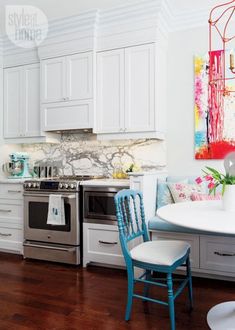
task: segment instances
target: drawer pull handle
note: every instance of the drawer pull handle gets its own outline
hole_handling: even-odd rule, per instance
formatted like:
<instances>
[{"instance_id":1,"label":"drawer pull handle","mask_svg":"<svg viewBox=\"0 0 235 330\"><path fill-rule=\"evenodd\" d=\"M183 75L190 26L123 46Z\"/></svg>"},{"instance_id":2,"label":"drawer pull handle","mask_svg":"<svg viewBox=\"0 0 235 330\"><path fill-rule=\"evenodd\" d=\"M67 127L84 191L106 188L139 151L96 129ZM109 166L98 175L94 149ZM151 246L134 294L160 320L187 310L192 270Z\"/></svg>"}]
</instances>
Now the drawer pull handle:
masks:
<instances>
[{"instance_id":1,"label":"drawer pull handle","mask_svg":"<svg viewBox=\"0 0 235 330\"><path fill-rule=\"evenodd\" d=\"M223 252L219 252L215 251L214 254L220 256L235 256L235 253Z\"/></svg>"},{"instance_id":2,"label":"drawer pull handle","mask_svg":"<svg viewBox=\"0 0 235 330\"><path fill-rule=\"evenodd\" d=\"M21 190L8 190L8 193L21 193Z\"/></svg>"},{"instance_id":3,"label":"drawer pull handle","mask_svg":"<svg viewBox=\"0 0 235 330\"><path fill-rule=\"evenodd\" d=\"M117 242L110 242L99 240L99 243L102 244L111 245L115 245L119 243Z\"/></svg>"},{"instance_id":4,"label":"drawer pull handle","mask_svg":"<svg viewBox=\"0 0 235 330\"><path fill-rule=\"evenodd\" d=\"M1 233L0 231L0 236L8 237L13 235L9 233Z\"/></svg>"},{"instance_id":5,"label":"drawer pull handle","mask_svg":"<svg viewBox=\"0 0 235 330\"><path fill-rule=\"evenodd\" d=\"M4 212L8 213L12 211L9 209L0 209L0 212Z\"/></svg>"}]
</instances>

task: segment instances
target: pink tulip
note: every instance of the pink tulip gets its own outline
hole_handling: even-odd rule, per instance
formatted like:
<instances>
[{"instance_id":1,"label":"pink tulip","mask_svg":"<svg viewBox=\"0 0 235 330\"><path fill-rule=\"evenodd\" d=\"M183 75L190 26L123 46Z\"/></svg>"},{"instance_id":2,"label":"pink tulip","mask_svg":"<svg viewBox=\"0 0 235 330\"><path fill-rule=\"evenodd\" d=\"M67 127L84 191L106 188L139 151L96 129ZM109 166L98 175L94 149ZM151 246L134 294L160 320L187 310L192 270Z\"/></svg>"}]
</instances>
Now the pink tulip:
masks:
<instances>
[{"instance_id":1,"label":"pink tulip","mask_svg":"<svg viewBox=\"0 0 235 330\"><path fill-rule=\"evenodd\" d=\"M208 185L209 190L210 189L213 189L215 186L216 185L212 182L211 181Z\"/></svg>"},{"instance_id":2,"label":"pink tulip","mask_svg":"<svg viewBox=\"0 0 235 330\"><path fill-rule=\"evenodd\" d=\"M204 181L200 178L202 177L197 177L195 180L195 182L198 184L200 184Z\"/></svg>"},{"instance_id":3,"label":"pink tulip","mask_svg":"<svg viewBox=\"0 0 235 330\"><path fill-rule=\"evenodd\" d=\"M214 178L210 175L206 175L205 178L206 181L212 181L213 179Z\"/></svg>"}]
</instances>

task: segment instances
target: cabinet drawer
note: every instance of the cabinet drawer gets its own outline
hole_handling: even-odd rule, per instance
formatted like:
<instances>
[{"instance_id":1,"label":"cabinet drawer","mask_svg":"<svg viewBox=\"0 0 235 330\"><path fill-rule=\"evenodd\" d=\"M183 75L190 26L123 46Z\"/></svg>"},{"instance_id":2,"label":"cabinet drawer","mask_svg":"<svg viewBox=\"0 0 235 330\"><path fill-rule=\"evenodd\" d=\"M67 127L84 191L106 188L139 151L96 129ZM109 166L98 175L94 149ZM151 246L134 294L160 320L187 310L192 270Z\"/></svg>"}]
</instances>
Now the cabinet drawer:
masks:
<instances>
[{"instance_id":1,"label":"cabinet drawer","mask_svg":"<svg viewBox=\"0 0 235 330\"><path fill-rule=\"evenodd\" d=\"M23 184L9 184L1 183L0 186L0 199L5 199L3 200L10 199L8 200L15 199L22 200L23 198Z\"/></svg>"},{"instance_id":2,"label":"cabinet drawer","mask_svg":"<svg viewBox=\"0 0 235 330\"><path fill-rule=\"evenodd\" d=\"M179 240L187 242L191 245L190 257L191 263L191 267L197 269L199 268L199 235L194 235L179 233L169 232L155 231L153 232L152 233L152 240L162 239L175 240Z\"/></svg>"},{"instance_id":3,"label":"cabinet drawer","mask_svg":"<svg viewBox=\"0 0 235 330\"><path fill-rule=\"evenodd\" d=\"M23 242L23 231L19 229L8 228L4 228L0 227L0 241L19 241Z\"/></svg>"},{"instance_id":4,"label":"cabinet drawer","mask_svg":"<svg viewBox=\"0 0 235 330\"><path fill-rule=\"evenodd\" d=\"M88 262L93 261L91 262L96 262L117 265L125 265L119 240L119 235L117 226L109 225L104 225L84 223L83 225L84 241L84 258Z\"/></svg>"},{"instance_id":5,"label":"cabinet drawer","mask_svg":"<svg viewBox=\"0 0 235 330\"><path fill-rule=\"evenodd\" d=\"M2 203L1 199L0 202L0 227L5 227L22 228L23 224L23 205L11 204Z\"/></svg>"},{"instance_id":6,"label":"cabinet drawer","mask_svg":"<svg viewBox=\"0 0 235 330\"><path fill-rule=\"evenodd\" d=\"M200 236L200 247L201 245L200 254L200 268L204 269L221 271L226 272L235 272L235 238L224 237L220 237Z\"/></svg>"},{"instance_id":7,"label":"cabinet drawer","mask_svg":"<svg viewBox=\"0 0 235 330\"><path fill-rule=\"evenodd\" d=\"M22 253L23 243L23 231L19 229L5 228L1 228L0 226L0 249L2 250L6 250L18 252Z\"/></svg>"},{"instance_id":8,"label":"cabinet drawer","mask_svg":"<svg viewBox=\"0 0 235 330\"><path fill-rule=\"evenodd\" d=\"M63 102L63 104L59 103L53 103L42 107L43 119L43 131L49 131L67 129L84 129L93 127L93 104L91 100L85 100L83 101L75 101Z\"/></svg>"}]
</instances>

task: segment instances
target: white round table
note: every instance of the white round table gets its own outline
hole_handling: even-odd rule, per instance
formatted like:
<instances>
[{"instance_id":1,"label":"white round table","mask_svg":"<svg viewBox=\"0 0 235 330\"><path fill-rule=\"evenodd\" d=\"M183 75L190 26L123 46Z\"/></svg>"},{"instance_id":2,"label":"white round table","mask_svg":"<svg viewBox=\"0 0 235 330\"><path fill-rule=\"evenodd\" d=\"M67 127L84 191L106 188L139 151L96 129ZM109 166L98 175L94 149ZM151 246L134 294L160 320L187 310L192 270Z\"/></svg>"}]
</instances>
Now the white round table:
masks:
<instances>
[{"instance_id":1,"label":"white round table","mask_svg":"<svg viewBox=\"0 0 235 330\"><path fill-rule=\"evenodd\" d=\"M206 231L214 233L229 234L235 234L235 212L227 212L223 210L221 201L197 201L193 202L188 202L165 205L157 210L157 215L169 223L181 226L198 230ZM208 324L212 330L235 330L235 301L231 301L219 304L210 309L207 315L207 320Z\"/></svg>"}]
</instances>

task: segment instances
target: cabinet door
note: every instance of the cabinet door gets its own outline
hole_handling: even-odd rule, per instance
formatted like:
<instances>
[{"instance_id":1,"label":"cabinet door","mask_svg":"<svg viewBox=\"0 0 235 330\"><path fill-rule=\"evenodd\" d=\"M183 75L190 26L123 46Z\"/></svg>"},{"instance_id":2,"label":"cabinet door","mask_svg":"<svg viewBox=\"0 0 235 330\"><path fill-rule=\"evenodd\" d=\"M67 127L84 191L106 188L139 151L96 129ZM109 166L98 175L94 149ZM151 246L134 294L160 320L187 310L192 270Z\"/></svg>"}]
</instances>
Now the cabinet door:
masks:
<instances>
[{"instance_id":1,"label":"cabinet door","mask_svg":"<svg viewBox=\"0 0 235 330\"><path fill-rule=\"evenodd\" d=\"M66 65L66 61L65 57L59 57L57 58L48 59L42 61L41 68L42 72L41 73L41 81L42 101L43 103L58 102L66 100L66 78L65 73Z\"/></svg>"},{"instance_id":2,"label":"cabinet door","mask_svg":"<svg viewBox=\"0 0 235 330\"><path fill-rule=\"evenodd\" d=\"M124 127L124 49L119 49L117 50L107 51L98 53L97 58L97 111L96 115L97 133L112 133L119 132L123 131Z\"/></svg>"},{"instance_id":3,"label":"cabinet door","mask_svg":"<svg viewBox=\"0 0 235 330\"><path fill-rule=\"evenodd\" d=\"M155 127L154 104L154 75L155 66L154 63L154 44L147 44L138 46L126 48L125 51L125 130L130 132L153 131Z\"/></svg>"},{"instance_id":4,"label":"cabinet door","mask_svg":"<svg viewBox=\"0 0 235 330\"><path fill-rule=\"evenodd\" d=\"M92 81L93 77L92 68L93 67L92 62L92 53L91 52L87 53L84 53L72 55L66 57L66 62L67 84L67 89L66 96L71 100L80 100L85 99L92 98Z\"/></svg>"},{"instance_id":5,"label":"cabinet door","mask_svg":"<svg viewBox=\"0 0 235 330\"><path fill-rule=\"evenodd\" d=\"M22 97L21 93L22 85L22 67L16 67L12 68L4 69L4 138L14 138L20 136L21 128L21 121L20 110L22 106Z\"/></svg>"},{"instance_id":6,"label":"cabinet door","mask_svg":"<svg viewBox=\"0 0 235 330\"><path fill-rule=\"evenodd\" d=\"M22 119L22 132L24 136L32 137L35 136L40 136L40 69L39 64L30 65L24 66L23 71L23 96Z\"/></svg>"}]
</instances>

